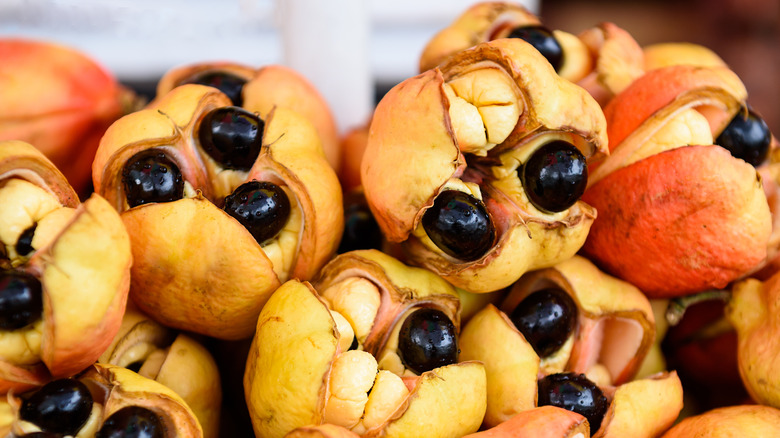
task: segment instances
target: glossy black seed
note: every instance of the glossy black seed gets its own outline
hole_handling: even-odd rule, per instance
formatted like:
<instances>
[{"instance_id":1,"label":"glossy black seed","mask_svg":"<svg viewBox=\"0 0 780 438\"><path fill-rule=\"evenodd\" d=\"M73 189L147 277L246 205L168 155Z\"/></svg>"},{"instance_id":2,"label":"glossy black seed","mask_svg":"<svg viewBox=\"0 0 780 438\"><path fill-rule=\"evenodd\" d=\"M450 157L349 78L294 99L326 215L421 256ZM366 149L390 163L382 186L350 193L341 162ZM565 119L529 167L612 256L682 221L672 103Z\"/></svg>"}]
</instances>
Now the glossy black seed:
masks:
<instances>
[{"instance_id":1,"label":"glossy black seed","mask_svg":"<svg viewBox=\"0 0 780 438\"><path fill-rule=\"evenodd\" d=\"M734 157L739 158L754 166L758 166L765 161L768 155L771 141L771 133L765 121L758 115L752 111L743 107L740 111L730 122L721 134L716 139L715 143L729 150Z\"/></svg>"},{"instance_id":2,"label":"glossy black seed","mask_svg":"<svg viewBox=\"0 0 780 438\"><path fill-rule=\"evenodd\" d=\"M456 363L459 353L457 336L453 322L442 311L431 308L421 308L411 313L403 322L399 332L398 345L398 353L405 367L419 374L443 366Z\"/></svg>"},{"instance_id":3,"label":"glossy black seed","mask_svg":"<svg viewBox=\"0 0 780 438\"><path fill-rule=\"evenodd\" d=\"M532 204L542 211L553 212L559 212L567 209L577 202L584 192L587 185L588 170L585 157L576 147L566 142L558 140L546 144L534 151L526 163L518 169L518 173L528 197Z\"/></svg>"},{"instance_id":4,"label":"glossy black seed","mask_svg":"<svg viewBox=\"0 0 780 438\"><path fill-rule=\"evenodd\" d=\"M21 419L33 423L44 431L74 436L89 418L92 410L93 400L86 386L78 380L70 379L58 379L45 385L22 403L19 415Z\"/></svg>"},{"instance_id":5,"label":"glossy black seed","mask_svg":"<svg viewBox=\"0 0 780 438\"><path fill-rule=\"evenodd\" d=\"M230 195L225 198L224 210L239 221L242 225L248 229L259 244L275 236L287 223L291 210L290 202L285 192L278 186L269 182L250 181L241 185Z\"/></svg>"},{"instance_id":6,"label":"glossy black seed","mask_svg":"<svg viewBox=\"0 0 780 438\"><path fill-rule=\"evenodd\" d=\"M376 249L381 250L382 244L382 234L378 224L368 206L363 202L354 202L345 206L344 213L344 231L339 245L338 252L340 254L354 250L369 249Z\"/></svg>"},{"instance_id":7,"label":"glossy black seed","mask_svg":"<svg viewBox=\"0 0 780 438\"><path fill-rule=\"evenodd\" d=\"M22 232L15 246L15 249L18 255L23 256L27 256L33 252L34 252L34 248L32 246L32 241L37 227L37 223Z\"/></svg>"},{"instance_id":8,"label":"glossy black seed","mask_svg":"<svg viewBox=\"0 0 780 438\"><path fill-rule=\"evenodd\" d=\"M156 202L170 202L183 198L184 188L184 181L179 167L163 151L154 149L147 149L136 154L128 160L123 169L123 182L127 201L130 207Z\"/></svg>"},{"instance_id":9,"label":"glossy black seed","mask_svg":"<svg viewBox=\"0 0 780 438\"><path fill-rule=\"evenodd\" d=\"M540 358L548 357L559 349L573 333L576 326L577 316L577 308L572 298L565 292L556 288L549 288L533 292L522 300L510 315L510 319L534 349Z\"/></svg>"},{"instance_id":10,"label":"glossy black seed","mask_svg":"<svg viewBox=\"0 0 780 438\"><path fill-rule=\"evenodd\" d=\"M16 271L0 271L0 330L15 330L26 326L40 319L43 311L43 300L42 287L39 280L28 274Z\"/></svg>"},{"instance_id":11,"label":"glossy black seed","mask_svg":"<svg viewBox=\"0 0 780 438\"><path fill-rule=\"evenodd\" d=\"M221 107L211 111L204 116L199 127L199 139L201 147L218 163L225 168L248 171L256 160L261 150L264 122L258 116L239 107Z\"/></svg>"},{"instance_id":12,"label":"glossy black seed","mask_svg":"<svg viewBox=\"0 0 780 438\"><path fill-rule=\"evenodd\" d=\"M139 406L127 406L115 412L105 420L102 426L95 436L97 438L162 438L165 436L163 423L159 416L150 410Z\"/></svg>"},{"instance_id":13,"label":"glossy black seed","mask_svg":"<svg viewBox=\"0 0 780 438\"><path fill-rule=\"evenodd\" d=\"M481 258L493 245L495 237L495 229L484 204L478 199L469 194L454 190L448 190L440 193L435 200L433 206L424 213L422 220L423 227L431 241L445 253L455 258L466 261L472 261Z\"/></svg>"},{"instance_id":14,"label":"glossy black seed","mask_svg":"<svg viewBox=\"0 0 780 438\"><path fill-rule=\"evenodd\" d=\"M223 93L230 99L233 105L238 106L242 106L243 102L242 93L243 88L247 81L242 78L230 73L222 71L204 71L182 81L179 85L188 84L197 84L209 86L219 89Z\"/></svg>"},{"instance_id":15,"label":"glossy black seed","mask_svg":"<svg viewBox=\"0 0 780 438\"><path fill-rule=\"evenodd\" d=\"M519 38L529 43L546 58L556 71L560 69L563 59L563 50L561 46L550 30L542 26L522 26L514 28L507 37L510 38Z\"/></svg>"},{"instance_id":16,"label":"glossy black seed","mask_svg":"<svg viewBox=\"0 0 780 438\"><path fill-rule=\"evenodd\" d=\"M356 336L353 335L353 340L349 348L349 350L357 350L359 347L359 343L356 337Z\"/></svg>"},{"instance_id":17,"label":"glossy black seed","mask_svg":"<svg viewBox=\"0 0 780 438\"><path fill-rule=\"evenodd\" d=\"M538 406L552 405L572 411L584 416L588 420L592 434L598 431L608 407L608 401L599 388L582 374L568 373L550 374L538 381Z\"/></svg>"}]
</instances>

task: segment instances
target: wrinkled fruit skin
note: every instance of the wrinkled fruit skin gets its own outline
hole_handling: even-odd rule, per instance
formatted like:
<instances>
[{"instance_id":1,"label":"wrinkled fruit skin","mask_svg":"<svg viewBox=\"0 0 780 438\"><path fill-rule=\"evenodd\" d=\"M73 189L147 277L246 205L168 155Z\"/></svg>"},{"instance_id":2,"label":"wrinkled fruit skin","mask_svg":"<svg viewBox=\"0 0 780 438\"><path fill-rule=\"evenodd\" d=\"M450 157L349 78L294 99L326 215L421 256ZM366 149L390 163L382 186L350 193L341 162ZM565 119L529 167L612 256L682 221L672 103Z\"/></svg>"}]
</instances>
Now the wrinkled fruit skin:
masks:
<instances>
[{"instance_id":1,"label":"wrinkled fruit skin","mask_svg":"<svg viewBox=\"0 0 780 438\"><path fill-rule=\"evenodd\" d=\"M575 145L586 158L601 154L606 150L605 125L599 105L581 88L558 77L543 57L529 44L517 39L502 39L482 44L453 56L447 64L402 82L385 95L375 111L361 168L363 186L368 203L388 242L400 242L409 263L427 268L459 287L471 292L484 293L507 287L525 271L552 265L574 255L584 241L596 212L586 203L578 201L563 211L552 213L541 212L529 202L516 169L543 143L561 139ZM484 204L491 227L495 228L495 244L474 260L459 259L448 254L434 244L422 228L423 216L433 207L436 197L450 190L460 191ZM483 75L491 99L510 102L520 109L502 127L508 135L474 148L457 138L469 128L453 108L469 107L460 96L453 96L451 89ZM477 87L461 92L478 96L483 90ZM487 128L475 130L492 132L492 120L486 117ZM504 88L500 93L491 88L497 82ZM493 68L473 65L483 60Z\"/></svg>"},{"instance_id":2,"label":"wrinkled fruit skin","mask_svg":"<svg viewBox=\"0 0 780 438\"><path fill-rule=\"evenodd\" d=\"M726 149L710 144L744 102L746 92L738 77L727 68L676 65L648 72L609 103L604 111L609 124L610 157L594 166L583 200L597 208L598 215L582 251L610 273L634 284L652 298L664 298L686 295L708 289L719 289L759 268L766 258L772 227L772 218L762 182L754 167L732 156Z\"/></svg>"},{"instance_id":3,"label":"wrinkled fruit skin","mask_svg":"<svg viewBox=\"0 0 780 438\"><path fill-rule=\"evenodd\" d=\"M4 90L0 98L0 140L17 140L31 143L40 150L59 168L76 191L83 196L89 193L89 185L91 181L91 165L101 137L110 124L123 115L134 99L131 92L123 88L111 74L86 55L68 47L37 41L2 37L0 41L0 57L3 61L0 67L0 89Z\"/></svg>"},{"instance_id":4,"label":"wrinkled fruit skin","mask_svg":"<svg viewBox=\"0 0 780 438\"><path fill-rule=\"evenodd\" d=\"M212 87L191 84L179 86L156 100L151 107L124 117L111 126L103 138L93 166L95 189L106 196L119 212L131 238L134 259L131 297L142 311L164 325L222 339L235 340L251 337L261 308L272 292L288 278L310 279L336 251L343 228L342 197L337 177L324 156L319 138L313 126L301 115L283 108L272 110L264 120L263 143L251 169L246 171L223 168L200 148L197 134L199 123L210 111L231 105L228 97ZM227 196L242 184L253 180L270 182L283 189L293 210L279 233L270 241L258 242L248 230L221 208ZM150 150L158 151L172 161L181 173L184 184L180 199L169 202L153 202L129 208L123 173L125 166L136 154Z\"/></svg>"},{"instance_id":5,"label":"wrinkled fruit skin","mask_svg":"<svg viewBox=\"0 0 780 438\"><path fill-rule=\"evenodd\" d=\"M78 431L78 436L93 436L101 428L103 421L124 408L139 407L151 411L157 418L165 432L164 437L184 436L198 438L203 438L203 433L197 419L184 400L166 386L121 367L96 363L74 377L90 391L92 402L92 411L86 422ZM17 395L9 400L15 416L10 428L16 436L28 436L25 434L40 431L35 425L21 420L18 414L23 400Z\"/></svg>"},{"instance_id":6,"label":"wrinkled fruit skin","mask_svg":"<svg viewBox=\"0 0 780 438\"><path fill-rule=\"evenodd\" d=\"M26 220L37 224L32 242L34 251L27 259L0 260L36 278L42 284L43 304L40 347L37 351L31 346L33 357L21 359L8 352L0 363L0 390L4 393L11 389L18 391L42 384L52 379L71 376L93 363L108 346L119 329L128 294L132 259L128 234L115 210L101 196L94 194L83 203L79 203L77 196L64 177L43 154L26 142L0 142L0 172L4 196L14 196L15 191L22 190L26 193L49 193L20 200L26 204L19 205L6 201L0 208L1 221L10 228L2 231L4 237L16 227L28 228L21 223ZM31 333L29 328L19 329L19 333L2 333L5 338Z\"/></svg>"}]
</instances>

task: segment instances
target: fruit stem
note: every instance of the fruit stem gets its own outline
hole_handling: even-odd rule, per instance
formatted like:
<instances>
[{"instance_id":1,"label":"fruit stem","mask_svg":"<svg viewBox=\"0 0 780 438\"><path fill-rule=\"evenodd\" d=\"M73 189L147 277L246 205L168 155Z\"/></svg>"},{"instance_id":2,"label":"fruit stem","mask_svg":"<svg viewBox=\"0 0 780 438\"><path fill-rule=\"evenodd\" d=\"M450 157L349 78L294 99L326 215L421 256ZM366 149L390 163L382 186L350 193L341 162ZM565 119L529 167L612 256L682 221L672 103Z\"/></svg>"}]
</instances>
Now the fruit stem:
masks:
<instances>
[{"instance_id":1,"label":"fruit stem","mask_svg":"<svg viewBox=\"0 0 780 438\"><path fill-rule=\"evenodd\" d=\"M731 296L731 292L727 290L708 290L699 293L675 298L670 300L667 308L665 314L666 319L670 326L675 326L681 321L687 309L691 306L702 302L716 300L727 302Z\"/></svg>"}]
</instances>

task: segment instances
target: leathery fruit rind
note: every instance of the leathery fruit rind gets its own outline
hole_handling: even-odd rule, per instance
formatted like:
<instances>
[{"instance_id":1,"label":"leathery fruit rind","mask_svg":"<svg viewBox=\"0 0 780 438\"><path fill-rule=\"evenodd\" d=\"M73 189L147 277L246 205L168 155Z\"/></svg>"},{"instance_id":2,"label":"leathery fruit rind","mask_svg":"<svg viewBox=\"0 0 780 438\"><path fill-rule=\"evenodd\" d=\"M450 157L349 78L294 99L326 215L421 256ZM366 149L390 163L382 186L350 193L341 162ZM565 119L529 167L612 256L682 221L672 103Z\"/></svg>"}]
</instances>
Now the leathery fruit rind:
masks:
<instances>
[{"instance_id":1,"label":"leathery fruit rind","mask_svg":"<svg viewBox=\"0 0 780 438\"><path fill-rule=\"evenodd\" d=\"M651 298L674 297L712 288L721 288L748 273L764 260L771 231L771 216L761 182L753 166L731 156L727 150L716 146L685 146L659 153L612 172L587 190L583 198L598 209L599 215L583 248L584 253L592 257L609 272L634 284Z\"/></svg>"},{"instance_id":2,"label":"leathery fruit rind","mask_svg":"<svg viewBox=\"0 0 780 438\"><path fill-rule=\"evenodd\" d=\"M331 394L331 368L343 351L339 344L339 333L331 313L309 283L290 280L277 289L261 312L248 358L244 379L245 394L256 436L280 437L297 428L322 424L324 420L324 410ZM412 436L422 428L431 436L458 437L477 430L484 414L485 404L484 387L484 369L481 364L470 362L437 368L405 382L409 393L382 423L365 432L362 436ZM369 354L361 351L348 351L354 355Z\"/></svg>"},{"instance_id":3,"label":"leathery fruit rind","mask_svg":"<svg viewBox=\"0 0 780 438\"><path fill-rule=\"evenodd\" d=\"M38 40L5 37L0 39L0 59L4 60L0 68L0 87L3 91L0 101L0 141L13 140L28 142L44 153L60 170L78 193L87 197L91 173L90 167L101 137L111 123L138 105L138 100L132 91L121 86L112 74L84 53L71 47Z\"/></svg>"},{"instance_id":4,"label":"leathery fruit rind","mask_svg":"<svg viewBox=\"0 0 780 438\"><path fill-rule=\"evenodd\" d=\"M599 376L601 381L591 378L600 386L617 386L628 382L634 375L653 341L654 317L648 300L638 289L628 283L605 274L584 258L576 256L553 267L527 273L511 288L500 309L492 304L479 311L463 328L460 339L461 360L476 360L485 363L488 386L488 405L485 421L486 426L495 427L515 415L535 407L537 399L537 377L558 372L573 372ZM577 306L577 324L570 338L557 351L547 358L541 358L508 317L526 296L536 291L551 287L557 288L568 294Z\"/></svg>"},{"instance_id":5,"label":"leathery fruit rind","mask_svg":"<svg viewBox=\"0 0 780 438\"><path fill-rule=\"evenodd\" d=\"M754 279L746 279L732 285L732 296L727 304L725 313L728 320L736 329L738 342L737 357L741 379L751 397L758 403L777 408L780 404L780 387L775 377L778 371L775 355L780 345L777 338L778 317L777 300L780 293L780 273L776 273L765 282Z\"/></svg>"},{"instance_id":6,"label":"leathery fruit rind","mask_svg":"<svg viewBox=\"0 0 780 438\"><path fill-rule=\"evenodd\" d=\"M596 213L588 204L578 201L562 212L547 215L530 204L516 174L521 162L545 141L564 139L576 146L586 159L606 152L606 129L601 109L586 91L556 75L549 64L531 45L517 39L502 39L482 44L457 54L443 66L406 80L392 89L380 102L374 114L361 167L361 176L367 200L381 229L390 242L400 242L410 262L433 271L456 286L472 292L490 292L506 287L528 270L549 266L573 256L583 243ZM445 254L422 233L422 218L440 192L451 189L467 192L481 198L496 229L496 243L476 260L466 262ZM454 102L462 102L450 94L451 82L458 81L479 84L478 77L483 74L491 78L505 78L503 85L510 89L500 97L518 104L519 118L508 121L513 127L507 137L494 147L478 148L473 154L462 152L450 110ZM479 86L475 86L474 95L478 95Z\"/></svg>"},{"instance_id":7,"label":"leathery fruit rind","mask_svg":"<svg viewBox=\"0 0 780 438\"><path fill-rule=\"evenodd\" d=\"M589 423L585 417L572 411L553 406L542 406L518 413L509 419L491 428L472 434L466 435L467 438L537 437L535 438L586 438L590 437Z\"/></svg>"},{"instance_id":8,"label":"leathery fruit rind","mask_svg":"<svg viewBox=\"0 0 780 438\"><path fill-rule=\"evenodd\" d=\"M196 135L200 121L208 111L230 105L229 99L215 88L191 84L177 87L155 102L155 106L126 116L113 125L104 136L93 167L96 189L107 196L119 211L130 233L136 258L131 296L142 311L165 325L223 339L250 338L260 310L274 289L289 277L310 279L336 250L343 227L341 192L337 177L325 159L318 136L311 123L295 112L282 108L271 111L266 118L260 154L248 171L224 169L202 150ZM291 202L291 214L284 227L276 236L261 244L235 219L219 208L226 196L242 183L250 180L270 181L284 190ZM165 154L180 168L185 185L183 198L171 202L143 204L130 209L123 188L123 167L134 154L151 148Z\"/></svg>"},{"instance_id":9,"label":"leathery fruit rind","mask_svg":"<svg viewBox=\"0 0 780 438\"><path fill-rule=\"evenodd\" d=\"M707 438L730 437L759 438L775 435L780 428L780 411L771 407L759 405L736 405L711 410L695 416L686 418L662 435L661 438Z\"/></svg>"},{"instance_id":10,"label":"leathery fruit rind","mask_svg":"<svg viewBox=\"0 0 780 438\"><path fill-rule=\"evenodd\" d=\"M245 80L241 93L243 101L242 107L265 118L274 107L283 107L295 111L308 119L314 126L322 142L325 155L332 168L338 172L341 167L341 154L340 141L335 119L326 101L316 88L301 74L285 66L272 64L257 68L230 62L205 62L176 67L166 72L159 81L156 90L157 96L163 96L176 87L204 73L227 73Z\"/></svg>"},{"instance_id":11,"label":"leathery fruit rind","mask_svg":"<svg viewBox=\"0 0 780 438\"><path fill-rule=\"evenodd\" d=\"M164 438L170 438L182 436L199 438L204 436L197 419L185 401L169 388L155 381L139 375L122 367L96 363L74 378L86 385L93 399L93 408L89 418L79 431L77 436L93 436L109 416L125 407L136 406L151 410L161 422ZM38 431L36 425L20 419L18 413L22 402L17 396L8 396L16 417L11 427L16 435Z\"/></svg>"},{"instance_id":12,"label":"leathery fruit rind","mask_svg":"<svg viewBox=\"0 0 780 438\"><path fill-rule=\"evenodd\" d=\"M137 373L162 384L171 389L185 401L199 421L205 438L216 438L219 432L220 412L222 405L222 392L219 372L215 360L206 348L191 337L163 326L144 315L129 303L123 318L121 327L111 344L100 357L99 362L128 368L131 364L139 366Z\"/></svg>"},{"instance_id":13,"label":"leathery fruit rind","mask_svg":"<svg viewBox=\"0 0 780 438\"><path fill-rule=\"evenodd\" d=\"M409 310L413 308L430 307L442 310L453 323L456 332L460 332L460 301L457 293L451 285L435 274L427 270L406 265L391 256L376 250L357 250L341 254L325 265L318 276L311 282L330 306L352 320L371 320L370 329L364 339L357 338L364 350L375 356L379 354L387 342L393 328L400 323L400 318ZM326 292L331 287L350 280L364 280L369 282L379 294L379 303L374 314L366 315L350 315L350 309L343 308L356 301L348 296L340 296L341 292L336 290L332 296ZM365 307L360 307L355 310L365 311Z\"/></svg>"},{"instance_id":14,"label":"leathery fruit rind","mask_svg":"<svg viewBox=\"0 0 780 438\"><path fill-rule=\"evenodd\" d=\"M43 384L52 379L71 376L92 364L110 343L119 328L127 300L132 260L127 232L115 210L101 196L94 194L81 205L61 173L34 146L21 142L2 142L0 147L0 187L7 192L31 187L43 195L26 201L34 204L49 196L48 214L36 210L39 205L3 206L13 216L7 224L12 227L27 227L27 220L37 227L32 241L34 252L29 256L16 255L14 260L3 260L13 268L31 275L41 282L43 297L43 310L41 318L39 351L31 354L40 356L26 359L20 364L16 358L4 357L0 364L0 391L5 392L11 389L19 391ZM13 208L23 208L29 216L14 216Z\"/></svg>"}]
</instances>

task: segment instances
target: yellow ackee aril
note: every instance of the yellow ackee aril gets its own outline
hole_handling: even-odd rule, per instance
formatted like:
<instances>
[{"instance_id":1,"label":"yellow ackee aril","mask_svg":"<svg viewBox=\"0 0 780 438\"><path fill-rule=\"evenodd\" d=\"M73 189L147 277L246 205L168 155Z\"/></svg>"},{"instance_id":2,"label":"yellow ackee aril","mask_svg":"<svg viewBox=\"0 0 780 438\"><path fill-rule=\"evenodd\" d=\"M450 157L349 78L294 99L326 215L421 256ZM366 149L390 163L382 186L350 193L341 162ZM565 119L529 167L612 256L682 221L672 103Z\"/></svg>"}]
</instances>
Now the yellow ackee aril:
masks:
<instances>
[{"instance_id":1,"label":"yellow ackee aril","mask_svg":"<svg viewBox=\"0 0 780 438\"><path fill-rule=\"evenodd\" d=\"M336 327L339 334L339 343L340 351L345 352L349 350L355 336L354 331L348 320L339 312L331 310L330 312L336 324Z\"/></svg>"},{"instance_id":2,"label":"yellow ackee aril","mask_svg":"<svg viewBox=\"0 0 780 438\"><path fill-rule=\"evenodd\" d=\"M444 85L444 91L450 103L449 114L459 147L462 152L485 156L490 149L503 142L511 134L523 110L520 92L512 78L499 69L486 68L466 73L453 79Z\"/></svg>"},{"instance_id":3,"label":"yellow ackee aril","mask_svg":"<svg viewBox=\"0 0 780 438\"><path fill-rule=\"evenodd\" d=\"M332 310L340 313L350 324L359 343L363 343L370 332L379 309L380 303L380 292L376 285L368 279L357 277L352 277L341 281L328 288L321 293L321 297L326 300Z\"/></svg>"},{"instance_id":4,"label":"yellow ackee aril","mask_svg":"<svg viewBox=\"0 0 780 438\"><path fill-rule=\"evenodd\" d=\"M6 253L12 261L17 257L15 246L22 233L46 215L57 209L62 208L60 203L55 196L40 187L25 180L12 178L0 188L0 241L6 246Z\"/></svg>"},{"instance_id":5,"label":"yellow ackee aril","mask_svg":"<svg viewBox=\"0 0 780 438\"><path fill-rule=\"evenodd\" d=\"M356 433L363 434L368 430L380 425L400 406L402 402L408 395L409 391L401 378L394 374L386 370L380 370L377 374L373 387L368 397L368 401L365 407L365 412L362 421L353 429Z\"/></svg>"},{"instance_id":6,"label":"yellow ackee aril","mask_svg":"<svg viewBox=\"0 0 780 438\"><path fill-rule=\"evenodd\" d=\"M378 370L376 360L371 354L358 350L351 350L338 355L334 360L330 375L330 395L326 403L323 414L324 422L351 428L358 424L362 417L368 400L368 391L372 388Z\"/></svg>"},{"instance_id":7,"label":"yellow ackee aril","mask_svg":"<svg viewBox=\"0 0 780 438\"><path fill-rule=\"evenodd\" d=\"M40 362L41 358L41 346L43 327L43 317L33 324L18 330L10 331L0 331L0 358L17 365L31 365Z\"/></svg>"}]
</instances>

